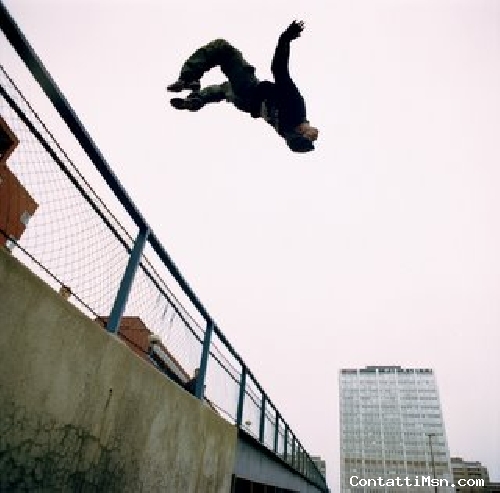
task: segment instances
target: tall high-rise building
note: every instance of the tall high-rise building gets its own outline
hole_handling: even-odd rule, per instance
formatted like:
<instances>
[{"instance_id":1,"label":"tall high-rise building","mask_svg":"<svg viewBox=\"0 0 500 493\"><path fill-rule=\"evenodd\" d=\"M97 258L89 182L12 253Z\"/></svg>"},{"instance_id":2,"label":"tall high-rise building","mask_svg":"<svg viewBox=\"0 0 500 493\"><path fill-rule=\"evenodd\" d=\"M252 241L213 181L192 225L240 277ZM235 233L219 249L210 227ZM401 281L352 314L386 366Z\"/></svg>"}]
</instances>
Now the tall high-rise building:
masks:
<instances>
[{"instance_id":1,"label":"tall high-rise building","mask_svg":"<svg viewBox=\"0 0 500 493\"><path fill-rule=\"evenodd\" d=\"M375 493L410 492L415 491L416 486L421 493L436 493L435 480L439 480L438 492L454 492L449 454L438 390L433 369L402 368L398 366L368 366L363 369L341 369L339 377L340 383L341 492L365 492Z\"/></svg>"}]
</instances>

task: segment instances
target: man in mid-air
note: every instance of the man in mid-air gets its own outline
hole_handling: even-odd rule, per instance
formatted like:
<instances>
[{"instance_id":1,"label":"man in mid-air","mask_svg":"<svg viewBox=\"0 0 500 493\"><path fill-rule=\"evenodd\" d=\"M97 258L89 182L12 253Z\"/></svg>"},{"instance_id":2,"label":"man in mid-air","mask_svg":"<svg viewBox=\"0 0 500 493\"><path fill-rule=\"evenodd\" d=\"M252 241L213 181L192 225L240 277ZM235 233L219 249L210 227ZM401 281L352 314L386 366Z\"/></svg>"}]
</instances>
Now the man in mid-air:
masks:
<instances>
[{"instance_id":1,"label":"man in mid-air","mask_svg":"<svg viewBox=\"0 0 500 493\"><path fill-rule=\"evenodd\" d=\"M295 152L307 152L313 150L318 136L318 129L310 125L306 117L306 106L303 98L290 76L288 67L290 52L290 43L299 37L304 28L304 22L293 21L279 37L271 65L274 82L266 81L259 81L255 75L255 68L244 59L240 51L223 39L217 39L198 49L187 59L181 69L179 79L167 87L167 91L178 92L185 90L193 91L185 98L173 98L170 102L173 107L180 110L198 111L207 103L226 101L231 102L239 110L249 113L255 118L261 117L275 129L285 140L290 149ZM200 80L204 73L218 65L228 80L220 84L200 88Z\"/></svg>"}]
</instances>

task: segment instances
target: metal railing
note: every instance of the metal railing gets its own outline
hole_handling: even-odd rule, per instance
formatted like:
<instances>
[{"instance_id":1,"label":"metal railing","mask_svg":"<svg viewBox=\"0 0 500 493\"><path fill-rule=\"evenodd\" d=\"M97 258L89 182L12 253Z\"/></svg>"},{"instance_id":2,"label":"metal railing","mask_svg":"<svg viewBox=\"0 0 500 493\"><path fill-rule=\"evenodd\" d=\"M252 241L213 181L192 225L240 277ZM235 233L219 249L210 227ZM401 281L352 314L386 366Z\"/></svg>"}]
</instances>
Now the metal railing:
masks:
<instances>
[{"instance_id":1,"label":"metal railing","mask_svg":"<svg viewBox=\"0 0 500 493\"><path fill-rule=\"evenodd\" d=\"M70 287L72 295L85 313L94 318L107 317L106 329L112 333L117 333L123 315L139 317L148 329L160 336L163 343L189 374L199 369L195 392L197 399L207 398L224 417L252 435L287 464L322 491L328 491L326 481L299 440L248 367L224 335L213 318L193 291L117 178L94 142L5 7L0 0L0 20L3 33L50 101L85 153L76 166L55 139L2 66L0 73L1 114L19 138L20 146L9 160L9 166L37 203L38 208L22 238L16 242L18 255L37 273L45 277L49 283ZM106 185L103 192L116 202L121 222L82 175L85 165L95 168ZM190 303L192 310L184 308Z\"/></svg>"}]
</instances>

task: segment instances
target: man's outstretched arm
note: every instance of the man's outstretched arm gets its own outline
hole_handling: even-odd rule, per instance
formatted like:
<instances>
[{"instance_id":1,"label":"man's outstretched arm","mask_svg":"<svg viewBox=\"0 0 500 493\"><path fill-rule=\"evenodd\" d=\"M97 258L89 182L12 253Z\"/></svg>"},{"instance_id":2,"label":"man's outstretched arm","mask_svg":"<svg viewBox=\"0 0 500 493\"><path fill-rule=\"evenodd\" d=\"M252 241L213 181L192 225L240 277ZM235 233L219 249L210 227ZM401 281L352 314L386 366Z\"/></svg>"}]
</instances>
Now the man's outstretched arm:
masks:
<instances>
[{"instance_id":1,"label":"man's outstretched arm","mask_svg":"<svg viewBox=\"0 0 500 493\"><path fill-rule=\"evenodd\" d=\"M290 53L290 45L291 41L297 39L301 34L305 26L304 21L293 21L280 36L278 42L273 58L271 66L271 70L276 81L285 78L290 78L288 66Z\"/></svg>"}]
</instances>

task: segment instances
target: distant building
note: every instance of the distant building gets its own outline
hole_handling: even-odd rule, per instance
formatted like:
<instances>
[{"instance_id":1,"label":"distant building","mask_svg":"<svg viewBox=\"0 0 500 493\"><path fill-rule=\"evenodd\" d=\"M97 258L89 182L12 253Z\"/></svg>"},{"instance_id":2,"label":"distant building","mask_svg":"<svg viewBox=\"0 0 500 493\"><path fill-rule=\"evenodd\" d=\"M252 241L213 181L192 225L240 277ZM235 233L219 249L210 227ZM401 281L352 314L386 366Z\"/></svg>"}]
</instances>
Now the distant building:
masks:
<instances>
[{"instance_id":1,"label":"distant building","mask_svg":"<svg viewBox=\"0 0 500 493\"><path fill-rule=\"evenodd\" d=\"M316 466L321 474L326 478L326 462L319 456L311 456L311 458L313 462Z\"/></svg>"},{"instance_id":2,"label":"distant building","mask_svg":"<svg viewBox=\"0 0 500 493\"><path fill-rule=\"evenodd\" d=\"M453 477L453 481L455 485L455 491L458 493L468 493L485 492L485 488L481 485L477 485L477 480L482 480L484 485L489 484L489 477L487 468L477 461L467 461L459 457L451 457L451 464ZM460 479L462 486L458 485ZM469 481L469 485L465 484ZM471 484L476 482L476 485Z\"/></svg>"},{"instance_id":3,"label":"distant building","mask_svg":"<svg viewBox=\"0 0 500 493\"><path fill-rule=\"evenodd\" d=\"M487 486L485 491L488 493L500 493L500 482L489 482Z\"/></svg>"},{"instance_id":4,"label":"distant building","mask_svg":"<svg viewBox=\"0 0 500 493\"><path fill-rule=\"evenodd\" d=\"M436 380L432 369L412 368L402 368L398 366L369 366L362 369L342 369L339 376L340 382L341 492L346 493L362 492L379 493L407 492L434 493L434 486L421 484L422 478L447 480L450 486L446 487L444 481L439 488L440 493L453 492L451 468L448 447ZM407 478L420 483L398 486L397 478ZM383 486L376 483L379 476L384 481Z\"/></svg>"}]
</instances>

